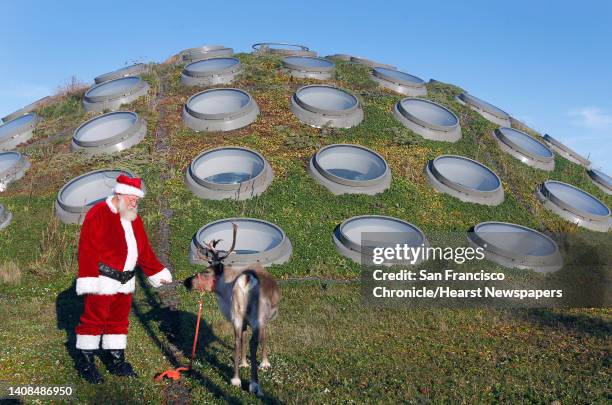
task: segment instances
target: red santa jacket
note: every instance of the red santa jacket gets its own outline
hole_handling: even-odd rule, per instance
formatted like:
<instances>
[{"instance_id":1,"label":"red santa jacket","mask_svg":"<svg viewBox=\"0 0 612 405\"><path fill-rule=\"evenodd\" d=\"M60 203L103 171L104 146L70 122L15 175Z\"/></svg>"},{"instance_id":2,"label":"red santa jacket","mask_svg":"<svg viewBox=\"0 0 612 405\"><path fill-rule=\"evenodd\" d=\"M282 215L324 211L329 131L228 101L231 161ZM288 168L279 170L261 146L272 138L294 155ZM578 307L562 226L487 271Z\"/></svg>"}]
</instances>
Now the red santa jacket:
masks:
<instances>
[{"instance_id":1,"label":"red santa jacket","mask_svg":"<svg viewBox=\"0 0 612 405\"><path fill-rule=\"evenodd\" d=\"M123 284L116 280L99 274L99 262L120 271L133 270L136 265L140 267L154 287L160 286L162 281L172 282L171 273L158 260L149 243L142 220L139 215L133 222L122 219L117 210L111 202L112 196L97 204L88 211L81 229L78 251L79 272L76 285L76 291L78 295L86 294L109 295L117 293L132 293L135 288L135 277L131 278L127 283Z\"/></svg>"}]
</instances>

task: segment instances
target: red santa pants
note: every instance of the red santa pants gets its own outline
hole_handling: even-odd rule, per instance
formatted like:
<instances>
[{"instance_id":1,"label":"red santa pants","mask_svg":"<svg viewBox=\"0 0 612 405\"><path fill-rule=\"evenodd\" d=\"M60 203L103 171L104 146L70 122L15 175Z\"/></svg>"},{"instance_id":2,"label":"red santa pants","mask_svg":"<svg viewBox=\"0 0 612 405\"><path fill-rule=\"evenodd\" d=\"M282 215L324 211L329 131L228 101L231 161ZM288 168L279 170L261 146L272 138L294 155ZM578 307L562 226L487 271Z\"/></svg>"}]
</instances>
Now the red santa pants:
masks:
<instances>
[{"instance_id":1,"label":"red santa pants","mask_svg":"<svg viewBox=\"0 0 612 405\"><path fill-rule=\"evenodd\" d=\"M132 294L117 293L113 295L98 295L88 294L84 295L84 310L81 316L79 325L75 329L77 336L76 348L84 350L94 350L98 348L102 339L102 349L125 349L127 341L127 337L129 322L128 316L130 312L132 299Z\"/></svg>"}]
</instances>

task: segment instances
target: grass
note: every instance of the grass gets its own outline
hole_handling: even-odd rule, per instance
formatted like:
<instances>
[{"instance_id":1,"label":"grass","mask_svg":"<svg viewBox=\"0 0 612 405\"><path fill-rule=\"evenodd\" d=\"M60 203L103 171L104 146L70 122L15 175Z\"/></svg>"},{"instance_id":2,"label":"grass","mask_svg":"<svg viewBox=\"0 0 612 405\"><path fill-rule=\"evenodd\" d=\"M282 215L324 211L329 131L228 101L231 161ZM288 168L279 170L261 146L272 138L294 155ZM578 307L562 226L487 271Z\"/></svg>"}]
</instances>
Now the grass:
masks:
<instances>
[{"instance_id":1,"label":"grass","mask_svg":"<svg viewBox=\"0 0 612 405\"><path fill-rule=\"evenodd\" d=\"M124 108L138 112L147 122L149 135L141 144L119 154L92 158L69 151L70 135L83 121L96 115L82 111L79 91L63 94L39 112L45 119L28 145L20 147L33 164L25 177L0 194L0 200L14 215L13 224L0 233L0 261L22 270L19 284L0 284L0 379L17 383L74 384L78 402L166 402L175 397L189 397L192 401L253 403L253 397L229 385L233 334L208 296L195 374L178 385L152 383L154 373L188 360L198 298L179 289L180 305L176 311L161 307L157 293L140 283L131 320L128 355L141 375L137 381L126 381L106 375L108 382L99 388L86 385L75 373L71 357L71 331L78 320L82 303L72 292L79 227L60 224L52 213L57 190L68 180L87 171L105 167L128 169L145 178L148 193L141 210L154 245L159 243L160 203L171 209L169 264L178 280L199 270L187 262L190 237L204 224L221 218L244 216L264 219L280 225L292 242L295 253L288 263L269 269L280 280L303 275L358 281L360 267L336 253L330 238L334 227L348 217L365 214L389 215L410 221L429 235L453 232L460 235L479 222L490 220L508 221L552 232L573 232L590 239L592 232L576 228L541 207L533 195L535 186L548 178L568 182L590 192L610 206L612 199L593 185L583 169L557 156L555 171L548 173L533 169L500 151L490 134L496 127L453 99L462 89L441 83L428 83L428 98L447 106L460 117L463 138L455 144L428 141L403 128L393 117L390 109L401 97L376 87L363 66L338 61L336 74L331 83L355 93L361 101L366 117L363 123L351 129L316 129L302 125L289 110L290 95L299 87L314 81L293 79L279 71L279 58L238 54L246 72L233 86L249 91L261 108L261 116L251 126L228 133L195 133L182 124L180 113L187 98L198 90L180 85L180 67L162 64L143 77L152 85L150 95ZM271 327L272 370L261 375L267 402L309 403L438 402L609 402L611 312L606 309L527 310L375 309L361 306L358 285L282 282L281 314ZM224 145L246 146L264 153L275 173L275 180L262 196L246 201L205 201L195 198L184 185L184 173L191 160L203 150ZM319 147L334 143L356 143L372 148L387 160L393 173L392 187L377 196L348 195L333 196L312 180L304 170L309 158ZM427 161L441 154L458 154L479 160L501 175L507 199L497 207L476 206L433 191L422 173ZM158 129L168 137L168 150L156 148Z\"/></svg>"}]
</instances>

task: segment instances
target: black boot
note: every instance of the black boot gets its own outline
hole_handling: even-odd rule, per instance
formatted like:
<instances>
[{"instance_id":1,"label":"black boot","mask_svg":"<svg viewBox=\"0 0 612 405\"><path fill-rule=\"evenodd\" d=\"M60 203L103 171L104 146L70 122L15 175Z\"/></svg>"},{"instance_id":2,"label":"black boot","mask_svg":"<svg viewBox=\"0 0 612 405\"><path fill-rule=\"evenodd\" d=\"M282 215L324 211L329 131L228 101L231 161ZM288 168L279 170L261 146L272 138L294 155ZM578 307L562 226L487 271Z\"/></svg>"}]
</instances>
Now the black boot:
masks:
<instances>
[{"instance_id":1,"label":"black boot","mask_svg":"<svg viewBox=\"0 0 612 405\"><path fill-rule=\"evenodd\" d=\"M132 377L137 377L137 375L134 371L131 364L125 360L125 354L123 349L118 349L116 350L105 350L108 352L109 356L110 363L108 369L113 375Z\"/></svg>"},{"instance_id":2,"label":"black boot","mask_svg":"<svg viewBox=\"0 0 612 405\"><path fill-rule=\"evenodd\" d=\"M104 382L102 375L98 371L95 365L94 358L94 350L80 350L79 372L85 380L92 384L100 384Z\"/></svg>"}]
</instances>

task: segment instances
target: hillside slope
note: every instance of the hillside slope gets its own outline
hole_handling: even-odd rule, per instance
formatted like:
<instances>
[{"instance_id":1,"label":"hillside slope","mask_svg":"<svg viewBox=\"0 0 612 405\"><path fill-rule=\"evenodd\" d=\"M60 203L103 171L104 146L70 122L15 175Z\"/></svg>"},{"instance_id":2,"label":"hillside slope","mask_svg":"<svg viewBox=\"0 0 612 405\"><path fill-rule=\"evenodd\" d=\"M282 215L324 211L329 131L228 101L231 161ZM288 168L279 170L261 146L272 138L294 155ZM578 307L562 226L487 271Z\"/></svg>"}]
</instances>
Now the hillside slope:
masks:
<instances>
[{"instance_id":1,"label":"hillside slope","mask_svg":"<svg viewBox=\"0 0 612 405\"><path fill-rule=\"evenodd\" d=\"M199 90L179 85L181 66L153 65L150 73L142 77L151 85L150 95L124 108L136 112L148 121L148 137L135 147L115 155L92 158L69 152L71 132L94 113L84 113L81 104L82 91L64 95L38 111L44 118L30 144L20 147L33 164L25 177L0 194L0 201L14 213L13 225L0 233L0 266L12 261L22 272L20 284L0 286L1 379L22 383L57 384L73 381L80 400L132 398L158 401L178 395L193 399L251 401L251 396L228 385L232 337L211 299L207 297L206 322L196 364L197 375L178 384L153 385L153 374L186 359L193 334L196 297L179 288L174 309L141 282L134 307L128 354L143 377L134 384L110 377L104 387L90 387L80 381L63 344L78 319L80 301L71 288L76 271L75 253L79 227L59 224L52 211L58 190L73 177L98 168L128 169L145 178L148 194L140 209L154 243L179 280L199 269L188 264L187 253L191 237L205 223L227 217L257 217L280 225L293 243L294 253L290 262L270 269L278 279L313 276L329 279L358 280L360 267L336 253L330 237L335 226L350 216L368 214L389 215L410 221L427 233L452 231L464 232L479 222L494 220L517 223L543 231L587 233L542 208L533 194L536 185L549 178L564 181L586 190L612 207L612 199L592 184L584 169L557 156L552 174L529 167L501 151L489 134L497 127L454 100L462 89L438 82L428 84L428 98L449 107L460 119L464 137L456 144L428 141L403 128L393 117L390 109L401 97L376 87L365 67L338 60L334 84L360 96L366 119L357 127L342 130L316 129L301 124L289 110L289 98L298 87L315 81L293 79L280 71L280 58L238 54L246 72L231 86L246 90L257 100L262 112L255 124L229 133L197 133L183 126L180 113L188 97ZM272 328L272 370L262 376L262 385L270 401L343 403L350 399L360 402L432 399L436 401L602 401L606 396L612 314L609 310L449 310L377 311L360 307L358 284L311 281L284 283L281 315ZM276 178L264 195L247 201L205 201L194 197L184 185L184 173L191 160L205 149L226 145L244 146L260 151L272 165ZM376 196L351 195L333 196L309 177L305 169L308 159L320 146L335 143L357 143L376 150L388 161L393 174L392 188ZM441 154L458 154L479 160L499 173L507 196L497 208L470 204L433 191L422 174L425 162Z\"/></svg>"}]
</instances>

